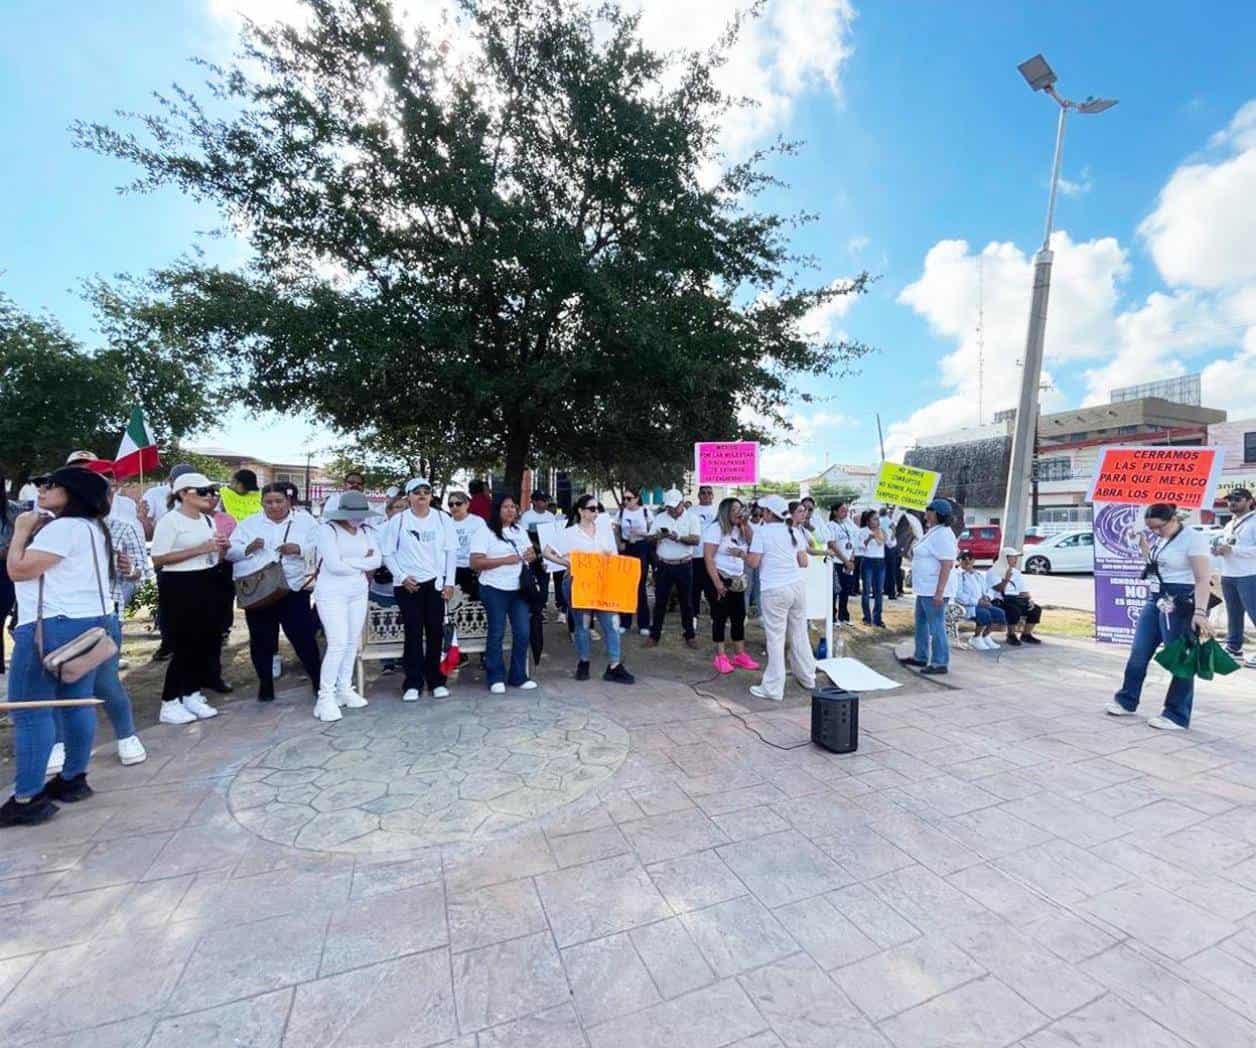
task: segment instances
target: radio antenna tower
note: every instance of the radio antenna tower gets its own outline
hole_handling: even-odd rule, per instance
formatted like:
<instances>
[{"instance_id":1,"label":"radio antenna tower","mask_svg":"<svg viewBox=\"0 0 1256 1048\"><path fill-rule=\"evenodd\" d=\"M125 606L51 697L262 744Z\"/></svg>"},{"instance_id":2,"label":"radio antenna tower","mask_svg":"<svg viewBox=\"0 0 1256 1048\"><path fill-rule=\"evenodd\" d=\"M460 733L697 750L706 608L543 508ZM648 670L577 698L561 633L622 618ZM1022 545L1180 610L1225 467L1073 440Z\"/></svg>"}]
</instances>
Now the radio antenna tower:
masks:
<instances>
[{"instance_id":1,"label":"radio antenna tower","mask_svg":"<svg viewBox=\"0 0 1256 1048\"><path fill-rule=\"evenodd\" d=\"M979 299L978 320L976 329L978 350L978 390L979 412L979 426L984 424L984 256L979 254Z\"/></svg>"}]
</instances>

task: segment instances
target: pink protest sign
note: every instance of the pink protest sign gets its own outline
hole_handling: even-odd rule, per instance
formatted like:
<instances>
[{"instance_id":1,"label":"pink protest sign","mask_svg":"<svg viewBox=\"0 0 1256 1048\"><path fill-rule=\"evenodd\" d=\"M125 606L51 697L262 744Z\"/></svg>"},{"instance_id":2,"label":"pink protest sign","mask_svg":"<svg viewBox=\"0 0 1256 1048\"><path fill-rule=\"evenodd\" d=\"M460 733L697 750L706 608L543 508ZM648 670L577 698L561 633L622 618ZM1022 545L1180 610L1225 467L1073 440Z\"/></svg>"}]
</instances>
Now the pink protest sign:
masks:
<instances>
[{"instance_id":1,"label":"pink protest sign","mask_svg":"<svg viewBox=\"0 0 1256 1048\"><path fill-rule=\"evenodd\" d=\"M698 484L727 485L756 485L759 481L759 443L750 441L735 442L704 442L695 444L695 462Z\"/></svg>"}]
</instances>

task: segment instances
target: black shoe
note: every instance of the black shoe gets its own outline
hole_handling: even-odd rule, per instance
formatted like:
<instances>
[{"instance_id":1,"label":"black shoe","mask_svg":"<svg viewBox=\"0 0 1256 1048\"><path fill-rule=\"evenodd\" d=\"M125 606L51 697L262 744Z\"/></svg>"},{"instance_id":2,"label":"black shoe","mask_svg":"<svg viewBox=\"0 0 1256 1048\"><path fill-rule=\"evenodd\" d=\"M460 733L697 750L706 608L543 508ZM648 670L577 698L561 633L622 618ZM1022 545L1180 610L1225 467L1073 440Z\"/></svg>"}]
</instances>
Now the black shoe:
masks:
<instances>
[{"instance_id":1,"label":"black shoe","mask_svg":"<svg viewBox=\"0 0 1256 1048\"><path fill-rule=\"evenodd\" d=\"M1021 639L1014 634L1008 633L1006 636L1006 643L1010 646L1021 646L1022 642Z\"/></svg>"},{"instance_id":2,"label":"black shoe","mask_svg":"<svg viewBox=\"0 0 1256 1048\"><path fill-rule=\"evenodd\" d=\"M88 784L85 772L66 780L59 773L48 781L45 786L42 795L49 800L67 803L75 803L86 799L91 796L94 792Z\"/></svg>"},{"instance_id":3,"label":"black shoe","mask_svg":"<svg viewBox=\"0 0 1256 1048\"><path fill-rule=\"evenodd\" d=\"M899 660L902 665L904 665L919 668L923 668L927 666L926 662L911 657Z\"/></svg>"},{"instance_id":4,"label":"black shoe","mask_svg":"<svg viewBox=\"0 0 1256 1048\"><path fill-rule=\"evenodd\" d=\"M575 679L579 681L586 681L590 679L590 665L588 661L578 661L576 672Z\"/></svg>"},{"instance_id":5,"label":"black shoe","mask_svg":"<svg viewBox=\"0 0 1256 1048\"><path fill-rule=\"evenodd\" d=\"M1037 636L1030 634L1022 634L1020 638L1021 643L1035 645L1039 645L1043 643Z\"/></svg>"},{"instance_id":6,"label":"black shoe","mask_svg":"<svg viewBox=\"0 0 1256 1048\"><path fill-rule=\"evenodd\" d=\"M173 651L163 645L159 647L152 657L152 661L160 662L169 660L173 656Z\"/></svg>"},{"instance_id":7,"label":"black shoe","mask_svg":"<svg viewBox=\"0 0 1256 1048\"><path fill-rule=\"evenodd\" d=\"M19 803L13 795L0 808L0 827L31 825L37 825L50 820L60 809L46 797L42 791L26 803Z\"/></svg>"},{"instance_id":8,"label":"black shoe","mask_svg":"<svg viewBox=\"0 0 1256 1048\"><path fill-rule=\"evenodd\" d=\"M609 665L603 675L603 680L628 685L635 684L635 678L621 663L611 667Z\"/></svg>"},{"instance_id":9,"label":"black shoe","mask_svg":"<svg viewBox=\"0 0 1256 1048\"><path fill-rule=\"evenodd\" d=\"M208 689L220 694L231 694L234 690L232 685L221 679L217 681L206 685Z\"/></svg>"},{"instance_id":10,"label":"black shoe","mask_svg":"<svg viewBox=\"0 0 1256 1048\"><path fill-rule=\"evenodd\" d=\"M926 666L921 671L921 675L946 675L948 672L948 668L944 666Z\"/></svg>"},{"instance_id":11,"label":"black shoe","mask_svg":"<svg viewBox=\"0 0 1256 1048\"><path fill-rule=\"evenodd\" d=\"M259 693L257 697L257 701L262 702L271 702L275 700L275 694L272 692ZM317 686L314 691L317 695Z\"/></svg>"}]
</instances>

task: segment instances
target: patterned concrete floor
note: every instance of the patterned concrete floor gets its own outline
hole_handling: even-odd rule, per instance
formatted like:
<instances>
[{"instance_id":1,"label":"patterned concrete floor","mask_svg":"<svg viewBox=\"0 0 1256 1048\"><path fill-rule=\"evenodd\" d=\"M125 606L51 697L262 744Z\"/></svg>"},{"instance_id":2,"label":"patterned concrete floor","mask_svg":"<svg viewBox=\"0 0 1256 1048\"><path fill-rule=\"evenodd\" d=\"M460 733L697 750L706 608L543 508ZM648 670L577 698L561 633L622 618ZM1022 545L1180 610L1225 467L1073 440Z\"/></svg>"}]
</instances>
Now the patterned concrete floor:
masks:
<instances>
[{"instance_id":1,"label":"patterned concrete floor","mask_svg":"<svg viewBox=\"0 0 1256 1048\"><path fill-rule=\"evenodd\" d=\"M539 694L492 700L462 687L446 703L403 706L390 694L333 726L312 721L306 701L232 702L216 721L146 731L151 761L128 770L102 755L92 770L98 795L37 830L5 832L0 843L0 1044L91 1048L451 1046L455 1048L660 1048L886 1046L1228 1048L1256 1042L1256 673L1206 686L1192 733L1167 735L1099 713L1120 663L1086 645L1056 646L995 662L959 653L953 689L922 683L863 703L859 754L831 756L806 744L807 707L799 695L778 710L738 710L682 683L644 677L635 689L577 684L552 669ZM445 827L441 815L511 794L526 801ZM346 810L368 816L349 837L319 816ZM300 807L300 819L269 818L270 805ZM527 799L556 785L557 806ZM404 851L382 835L412 833ZM384 823L404 812L405 830Z\"/></svg>"}]
</instances>

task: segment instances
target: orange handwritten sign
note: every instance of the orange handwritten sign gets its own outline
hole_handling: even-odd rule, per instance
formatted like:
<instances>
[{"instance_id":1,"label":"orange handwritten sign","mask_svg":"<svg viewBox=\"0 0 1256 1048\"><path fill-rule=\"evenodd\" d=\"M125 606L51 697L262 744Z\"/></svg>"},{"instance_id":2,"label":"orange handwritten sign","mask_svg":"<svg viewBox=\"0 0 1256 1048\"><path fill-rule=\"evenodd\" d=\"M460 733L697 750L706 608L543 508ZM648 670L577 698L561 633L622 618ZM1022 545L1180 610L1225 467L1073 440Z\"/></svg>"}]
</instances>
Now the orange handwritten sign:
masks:
<instances>
[{"instance_id":1,"label":"orange handwritten sign","mask_svg":"<svg viewBox=\"0 0 1256 1048\"><path fill-rule=\"evenodd\" d=\"M1146 506L1156 503L1170 503L1182 508L1211 507L1222 464L1222 449L1215 447L1130 446L1105 448L1088 495L1088 501L1099 503L1120 503Z\"/></svg>"},{"instance_id":2,"label":"orange handwritten sign","mask_svg":"<svg viewBox=\"0 0 1256 1048\"><path fill-rule=\"evenodd\" d=\"M632 613L637 610L637 597L642 563L634 557L572 551L571 555L572 587L572 607L576 609Z\"/></svg>"}]
</instances>

